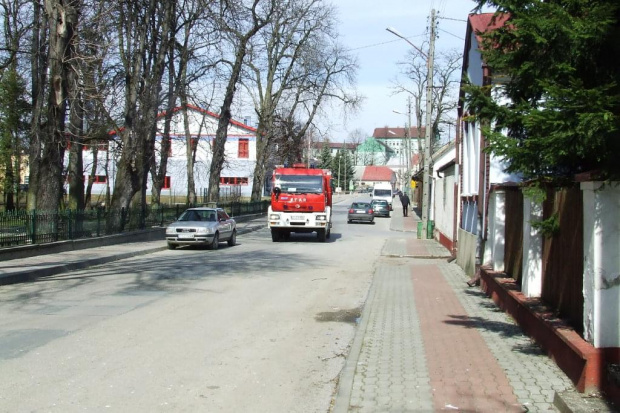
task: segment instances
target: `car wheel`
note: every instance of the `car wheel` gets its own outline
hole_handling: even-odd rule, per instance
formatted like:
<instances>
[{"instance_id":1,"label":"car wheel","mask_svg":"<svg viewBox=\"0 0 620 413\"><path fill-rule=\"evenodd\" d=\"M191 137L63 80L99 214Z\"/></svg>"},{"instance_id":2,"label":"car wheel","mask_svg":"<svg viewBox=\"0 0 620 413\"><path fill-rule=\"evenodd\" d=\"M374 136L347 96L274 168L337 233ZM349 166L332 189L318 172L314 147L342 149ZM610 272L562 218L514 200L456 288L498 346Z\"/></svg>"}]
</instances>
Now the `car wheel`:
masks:
<instances>
[{"instance_id":1,"label":"car wheel","mask_svg":"<svg viewBox=\"0 0 620 413\"><path fill-rule=\"evenodd\" d=\"M229 240L228 241L228 246L230 246L231 247L236 245L236 237L237 233L236 230L233 230L232 234Z\"/></svg>"},{"instance_id":2,"label":"car wheel","mask_svg":"<svg viewBox=\"0 0 620 413\"><path fill-rule=\"evenodd\" d=\"M170 250L174 250L178 247L175 244L169 243L168 242L167 247Z\"/></svg>"},{"instance_id":3,"label":"car wheel","mask_svg":"<svg viewBox=\"0 0 620 413\"><path fill-rule=\"evenodd\" d=\"M209 249L216 250L219 248L219 233L215 233L212 243Z\"/></svg>"}]
</instances>

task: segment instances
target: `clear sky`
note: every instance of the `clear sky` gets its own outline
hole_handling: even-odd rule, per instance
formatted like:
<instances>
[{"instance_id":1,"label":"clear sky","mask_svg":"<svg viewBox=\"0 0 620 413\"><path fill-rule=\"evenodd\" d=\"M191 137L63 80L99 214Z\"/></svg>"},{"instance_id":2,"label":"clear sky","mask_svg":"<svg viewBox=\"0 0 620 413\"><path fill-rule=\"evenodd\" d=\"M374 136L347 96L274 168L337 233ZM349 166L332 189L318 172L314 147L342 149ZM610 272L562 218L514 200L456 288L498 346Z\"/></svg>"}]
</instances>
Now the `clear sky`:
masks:
<instances>
[{"instance_id":1,"label":"clear sky","mask_svg":"<svg viewBox=\"0 0 620 413\"><path fill-rule=\"evenodd\" d=\"M359 65L357 80L358 91L366 98L360 111L346 119L336 110L329 120L330 140L341 142L348 138L349 133L357 128L363 130L367 136L371 136L374 128L387 126L394 127L404 127L408 117L392 111L407 112L406 102L407 98L404 94L394 95L393 85L398 78L405 80L399 73L398 62L404 60L411 45L386 30L387 27L392 27L415 44L421 46L428 38L431 9L437 10L438 26L435 50L457 49L463 52L467 16L477 4L469 0L330 0L339 11L340 29L343 44L357 56Z\"/></svg>"}]
</instances>

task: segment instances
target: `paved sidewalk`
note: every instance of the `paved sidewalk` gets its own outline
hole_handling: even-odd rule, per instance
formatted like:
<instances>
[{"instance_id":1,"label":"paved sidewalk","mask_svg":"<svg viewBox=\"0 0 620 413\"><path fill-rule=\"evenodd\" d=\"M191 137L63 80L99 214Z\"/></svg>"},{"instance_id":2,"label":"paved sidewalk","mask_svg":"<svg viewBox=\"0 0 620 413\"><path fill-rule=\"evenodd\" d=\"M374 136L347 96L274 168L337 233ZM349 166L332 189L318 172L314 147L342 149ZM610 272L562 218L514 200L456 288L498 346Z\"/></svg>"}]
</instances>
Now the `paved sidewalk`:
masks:
<instances>
[{"instance_id":1,"label":"paved sidewalk","mask_svg":"<svg viewBox=\"0 0 620 413\"><path fill-rule=\"evenodd\" d=\"M37 278L55 275L70 271L87 268L93 266L100 265L119 260L147 254L166 249L167 245L163 236L161 240L144 242L124 243L93 248L74 250L45 255L39 255L26 258L7 260L0 262L0 285L36 280ZM238 234L242 234L266 227L266 219L263 215L254 219L237 222Z\"/></svg>"},{"instance_id":2,"label":"paved sidewalk","mask_svg":"<svg viewBox=\"0 0 620 413\"><path fill-rule=\"evenodd\" d=\"M398 203L392 217L391 230L404 232L402 238L386 240L354 341L341 377L333 409L333 413L356 412L423 412L446 411L489 412L559 411L553 404L556 393L573 390L574 386L566 376L520 329L512 320L478 289L467 287L467 276L455 263L448 263L449 253L434 240L417 240L417 214L404 217ZM568 409L562 411L585 411Z\"/></svg>"}]
</instances>

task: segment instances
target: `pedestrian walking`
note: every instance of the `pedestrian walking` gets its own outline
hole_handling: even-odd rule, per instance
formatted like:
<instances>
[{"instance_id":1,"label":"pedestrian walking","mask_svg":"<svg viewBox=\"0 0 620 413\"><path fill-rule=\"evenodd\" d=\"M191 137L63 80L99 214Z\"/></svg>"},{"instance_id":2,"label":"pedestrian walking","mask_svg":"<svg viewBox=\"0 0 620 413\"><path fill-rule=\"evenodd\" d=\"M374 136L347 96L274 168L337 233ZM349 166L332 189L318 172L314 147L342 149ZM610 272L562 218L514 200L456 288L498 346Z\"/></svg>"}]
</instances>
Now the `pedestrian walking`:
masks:
<instances>
[{"instance_id":1,"label":"pedestrian walking","mask_svg":"<svg viewBox=\"0 0 620 413\"><path fill-rule=\"evenodd\" d=\"M403 216L406 217L408 216L408 209L410 204L410 200L407 194L405 193L401 193L400 196L401 203L403 208Z\"/></svg>"}]
</instances>

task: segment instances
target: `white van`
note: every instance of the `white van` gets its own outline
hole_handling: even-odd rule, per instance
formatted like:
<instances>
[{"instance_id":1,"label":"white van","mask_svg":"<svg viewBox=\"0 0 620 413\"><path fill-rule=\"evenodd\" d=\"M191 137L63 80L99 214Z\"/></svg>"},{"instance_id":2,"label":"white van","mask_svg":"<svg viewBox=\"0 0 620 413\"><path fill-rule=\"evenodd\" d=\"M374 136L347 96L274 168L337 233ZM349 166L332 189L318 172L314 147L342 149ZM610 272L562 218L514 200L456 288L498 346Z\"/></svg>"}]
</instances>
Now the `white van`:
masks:
<instances>
[{"instance_id":1,"label":"white van","mask_svg":"<svg viewBox=\"0 0 620 413\"><path fill-rule=\"evenodd\" d=\"M387 183L377 183L373 188L371 195L372 199L382 199L387 201L389 205L390 210L393 210L392 204L393 200L394 192L393 188L391 184L386 182Z\"/></svg>"}]
</instances>

